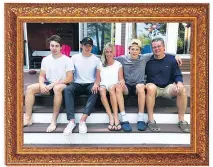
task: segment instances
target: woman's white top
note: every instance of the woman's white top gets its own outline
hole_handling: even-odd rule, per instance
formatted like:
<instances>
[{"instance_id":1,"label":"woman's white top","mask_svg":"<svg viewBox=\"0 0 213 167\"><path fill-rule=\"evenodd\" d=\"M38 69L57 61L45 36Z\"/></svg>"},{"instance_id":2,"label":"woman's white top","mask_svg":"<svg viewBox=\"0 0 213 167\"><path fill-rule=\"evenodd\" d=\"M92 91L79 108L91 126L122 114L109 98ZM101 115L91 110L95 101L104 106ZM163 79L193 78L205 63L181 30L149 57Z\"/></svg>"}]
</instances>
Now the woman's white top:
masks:
<instances>
[{"instance_id":1,"label":"woman's white top","mask_svg":"<svg viewBox=\"0 0 213 167\"><path fill-rule=\"evenodd\" d=\"M105 86L108 91L108 88L113 85L118 83L119 81L118 76L119 70L122 66L123 65L119 62L115 60L113 64L109 66L104 67L102 63L99 64L97 68L98 69L100 70L100 74L101 80L100 84L101 86Z\"/></svg>"}]
</instances>

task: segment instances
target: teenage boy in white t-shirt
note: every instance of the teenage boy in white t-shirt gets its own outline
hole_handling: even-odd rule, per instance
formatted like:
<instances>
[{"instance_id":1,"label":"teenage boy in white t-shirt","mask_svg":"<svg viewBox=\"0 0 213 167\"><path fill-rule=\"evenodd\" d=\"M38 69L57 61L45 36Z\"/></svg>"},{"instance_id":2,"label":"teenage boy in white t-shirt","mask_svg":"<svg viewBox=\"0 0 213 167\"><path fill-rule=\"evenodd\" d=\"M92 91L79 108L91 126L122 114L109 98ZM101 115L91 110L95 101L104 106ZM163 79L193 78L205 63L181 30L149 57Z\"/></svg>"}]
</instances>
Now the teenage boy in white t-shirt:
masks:
<instances>
[{"instance_id":1,"label":"teenage boy in white t-shirt","mask_svg":"<svg viewBox=\"0 0 213 167\"><path fill-rule=\"evenodd\" d=\"M70 135L75 127L76 126L74 112L75 114L74 102L75 96L83 94L87 94L88 96L88 100L85 109L81 118L79 122L79 133L87 133L86 119L91 113L94 109L94 108L98 94L99 86L95 80L99 78L96 77L96 69L99 63L100 63L100 59L98 57L91 53L93 44L93 40L89 37L85 37L81 42L80 40L82 51L82 53L74 55L71 58L73 62L75 70L74 71L74 82L73 82L67 87L64 90L65 103L67 115L67 119L69 122L64 130L63 134L66 135Z\"/></svg>"},{"instance_id":2,"label":"teenage boy in white t-shirt","mask_svg":"<svg viewBox=\"0 0 213 167\"><path fill-rule=\"evenodd\" d=\"M64 89L73 79L73 73L74 67L71 59L66 56L61 54L61 37L57 35L52 35L48 40L50 47L51 55L49 55L43 59L41 65L41 69L39 77L39 83L36 83L28 86L26 91L25 102L26 112L24 120L24 126L28 126L32 125L32 109L35 99L35 94L39 93L44 94L54 94L54 98L53 113L51 123L47 129L46 132L51 132L55 130L56 129L56 125L57 119L62 101L62 93Z\"/></svg>"}]
</instances>

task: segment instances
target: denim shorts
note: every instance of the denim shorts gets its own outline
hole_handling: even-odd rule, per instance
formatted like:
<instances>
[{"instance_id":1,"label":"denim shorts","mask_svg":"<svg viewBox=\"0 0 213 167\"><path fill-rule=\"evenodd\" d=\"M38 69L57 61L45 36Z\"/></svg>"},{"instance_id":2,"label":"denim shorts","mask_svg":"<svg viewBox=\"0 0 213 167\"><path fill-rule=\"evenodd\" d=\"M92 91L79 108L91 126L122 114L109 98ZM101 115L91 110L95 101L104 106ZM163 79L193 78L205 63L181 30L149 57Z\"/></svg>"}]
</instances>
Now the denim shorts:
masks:
<instances>
[{"instance_id":1,"label":"denim shorts","mask_svg":"<svg viewBox=\"0 0 213 167\"><path fill-rule=\"evenodd\" d=\"M49 89L50 95L54 95L54 92L52 88L50 91ZM51 84L49 81L45 81L44 84L48 85Z\"/></svg>"}]
</instances>

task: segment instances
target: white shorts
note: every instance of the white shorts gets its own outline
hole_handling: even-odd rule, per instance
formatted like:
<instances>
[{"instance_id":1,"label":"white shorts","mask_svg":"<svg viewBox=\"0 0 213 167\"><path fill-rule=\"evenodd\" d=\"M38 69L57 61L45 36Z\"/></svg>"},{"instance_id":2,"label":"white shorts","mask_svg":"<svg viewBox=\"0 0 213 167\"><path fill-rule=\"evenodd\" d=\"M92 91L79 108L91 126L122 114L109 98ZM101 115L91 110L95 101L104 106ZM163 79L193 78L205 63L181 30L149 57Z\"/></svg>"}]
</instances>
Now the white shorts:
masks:
<instances>
[{"instance_id":1,"label":"white shorts","mask_svg":"<svg viewBox=\"0 0 213 167\"><path fill-rule=\"evenodd\" d=\"M109 88L116 85L117 84L112 84L110 85L100 85L101 87L105 87L108 92L109 90Z\"/></svg>"}]
</instances>

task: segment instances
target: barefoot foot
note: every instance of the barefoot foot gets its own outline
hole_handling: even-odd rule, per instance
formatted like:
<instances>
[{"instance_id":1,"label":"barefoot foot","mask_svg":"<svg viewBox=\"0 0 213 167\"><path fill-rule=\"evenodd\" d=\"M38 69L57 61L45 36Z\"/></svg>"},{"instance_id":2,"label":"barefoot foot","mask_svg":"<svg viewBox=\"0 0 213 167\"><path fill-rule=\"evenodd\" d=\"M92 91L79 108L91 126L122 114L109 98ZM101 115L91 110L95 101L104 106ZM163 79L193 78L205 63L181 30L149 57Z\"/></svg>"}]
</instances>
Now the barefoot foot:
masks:
<instances>
[{"instance_id":1,"label":"barefoot foot","mask_svg":"<svg viewBox=\"0 0 213 167\"><path fill-rule=\"evenodd\" d=\"M51 132L55 130L56 128L56 124L52 124L52 122L48 127L46 131L47 132Z\"/></svg>"},{"instance_id":2,"label":"barefoot foot","mask_svg":"<svg viewBox=\"0 0 213 167\"><path fill-rule=\"evenodd\" d=\"M25 117L24 121L24 125L23 123L24 128L26 126L31 126L32 124L32 119L30 118L31 119L26 119Z\"/></svg>"}]
</instances>

